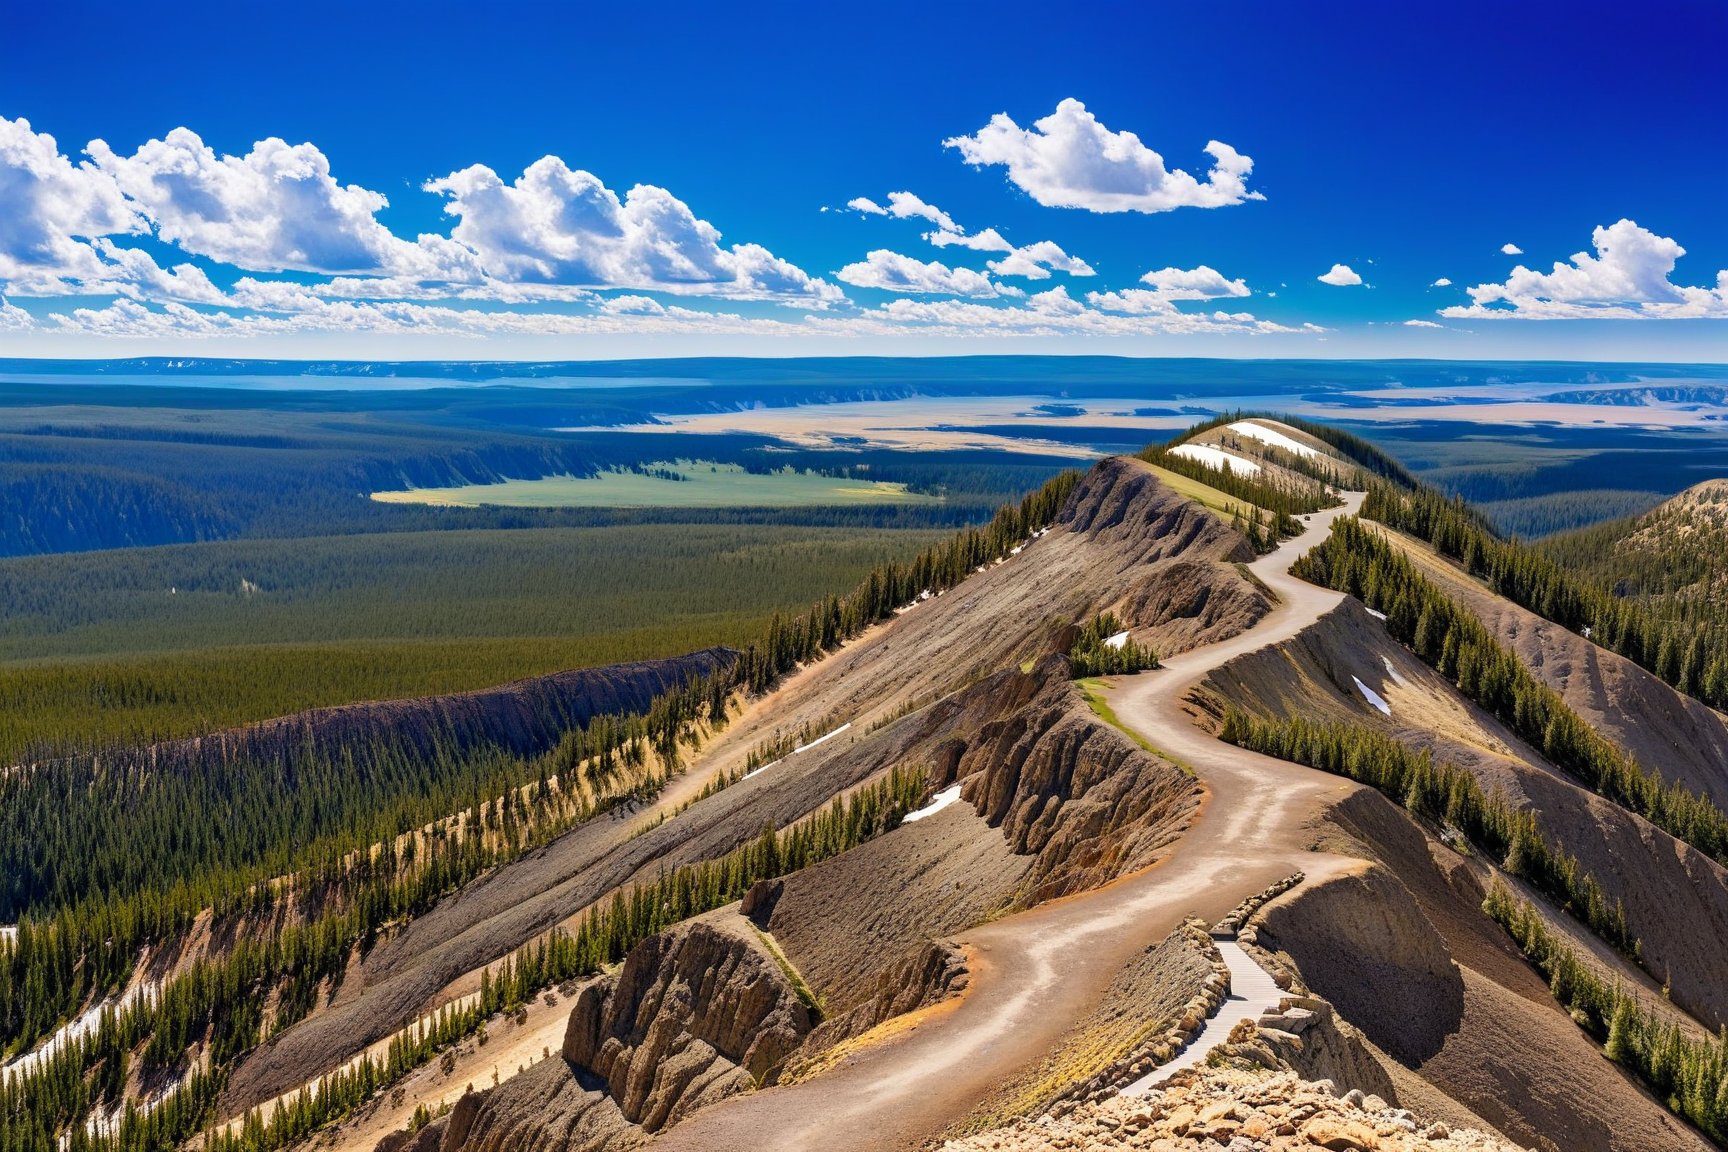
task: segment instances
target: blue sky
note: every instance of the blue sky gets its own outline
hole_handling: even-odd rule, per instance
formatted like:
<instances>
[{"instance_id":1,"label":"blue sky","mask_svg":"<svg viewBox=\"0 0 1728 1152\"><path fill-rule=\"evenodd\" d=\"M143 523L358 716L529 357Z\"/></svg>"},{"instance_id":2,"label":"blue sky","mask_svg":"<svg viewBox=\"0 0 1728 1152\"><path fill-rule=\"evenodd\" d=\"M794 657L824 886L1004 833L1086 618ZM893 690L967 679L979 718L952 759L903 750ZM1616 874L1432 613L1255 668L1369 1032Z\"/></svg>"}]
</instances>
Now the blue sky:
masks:
<instances>
[{"instance_id":1,"label":"blue sky","mask_svg":"<svg viewBox=\"0 0 1728 1152\"><path fill-rule=\"evenodd\" d=\"M1728 46L1728 5L1697 3L1456 5L869 5L631 6L413 4L179 5L146 20L122 5L27 5L10 12L0 61L0 354L468 357L1049 352L1241 356L1403 356L1712 360L1728 359L1728 141L1718 61Z\"/></svg>"}]
</instances>

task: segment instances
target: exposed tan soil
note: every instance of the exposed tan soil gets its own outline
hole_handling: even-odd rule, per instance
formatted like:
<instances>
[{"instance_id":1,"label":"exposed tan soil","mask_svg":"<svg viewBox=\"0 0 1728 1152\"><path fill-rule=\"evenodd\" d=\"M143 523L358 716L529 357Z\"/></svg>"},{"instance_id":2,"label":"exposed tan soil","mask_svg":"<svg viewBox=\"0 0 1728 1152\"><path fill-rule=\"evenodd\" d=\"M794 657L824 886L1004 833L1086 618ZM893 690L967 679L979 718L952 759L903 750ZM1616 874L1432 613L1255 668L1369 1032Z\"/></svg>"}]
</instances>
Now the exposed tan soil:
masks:
<instances>
[{"instance_id":1,"label":"exposed tan soil","mask_svg":"<svg viewBox=\"0 0 1728 1152\"><path fill-rule=\"evenodd\" d=\"M1192 727L1180 696L1214 661L1299 631L1340 598L1289 578L1286 569L1299 544L1254 563L1253 570L1283 601L1249 634L1173 658L1164 670L1125 679L1113 702L1123 721L1195 767L1212 792L1199 819L1160 865L1111 885L998 920L961 934L959 941L976 960L970 987L954 1008L929 1017L916 1030L892 1035L810 1080L727 1101L662 1134L658 1142L670 1149L883 1148L912 1146L957 1120L1010 1076L1043 1058L1067 1030L1096 1007L1125 965L1192 913L1214 921L1245 897L1298 869L1321 875L1353 866L1350 860L1313 853L1309 819L1353 785L1308 770L1223 746ZM1324 533L1334 514L1316 514L1310 532Z\"/></svg>"},{"instance_id":2,"label":"exposed tan soil","mask_svg":"<svg viewBox=\"0 0 1728 1152\"><path fill-rule=\"evenodd\" d=\"M1257 923L1258 942L1289 960L1307 985L1331 1002L1379 1048L1522 1145L1566 1152L1707 1149L1710 1145L1655 1101L1621 1069L1602 1058L1596 1046L1555 1004L1543 980L1519 957L1498 927L1478 911L1482 888L1454 853L1426 839L1407 815L1376 794L1364 791L1343 804L1338 825L1360 839L1361 849L1382 860L1365 873L1304 885L1264 909Z\"/></svg>"},{"instance_id":3,"label":"exposed tan soil","mask_svg":"<svg viewBox=\"0 0 1728 1152\"><path fill-rule=\"evenodd\" d=\"M1078 1100L1107 1085L1119 1085L1135 1078L1131 1062L1166 1031L1189 1022L1190 1003L1202 999L1210 980L1219 997L1229 974L1218 975L1222 964L1203 927L1193 921L1128 961L1117 974L1097 1006L1064 1034L1044 1059L1016 1076L988 1096L960 1127L974 1128L994 1118L1039 1115L1061 1100Z\"/></svg>"},{"instance_id":4,"label":"exposed tan soil","mask_svg":"<svg viewBox=\"0 0 1728 1152\"><path fill-rule=\"evenodd\" d=\"M393 1136L381 1150L602 1152L650 1142L664 1151L907 1149L1018 1113L1046 1113L971 1137L954 1148L1343 1148L1446 1152L1525 1145L1568 1152L1699 1151L1709 1146L1602 1056L1480 906L1493 863L1456 853L1379 793L1220 743L1213 734L1223 706L1374 725L1465 766L1541 816L1544 830L1626 901L1651 956L1685 969L1674 1002L1708 1005L1728 987L1728 958L1704 954L1728 933L1728 887L1719 868L1572 783L1400 648L1358 604L1290 577L1288 564L1341 513L1315 513L1303 538L1258 561L1219 519L1167 491L1137 461L1109 460L1087 475L1057 528L958 588L919 603L782 684L701 753L678 798L777 734L848 730L649 827L646 818L597 821L479 882L373 951L330 1006L242 1067L233 1094L257 1093L429 1004L480 966L638 877L724 852L770 824L782 826L896 766L923 767L932 793L958 782L960 801L824 863L751 890L744 902L643 942L618 974L593 983L573 1009L561 1054L462 1102L417 1137ZM1242 939L1295 989L1324 996L1297 1036L1225 1044L1214 1057L1292 1066L1340 1083L1314 1085L1286 1072L1205 1070L1146 1100L1109 1100L1119 1068L1218 975L1187 917L1211 922L1296 871L1307 879L1253 914ZM1125 732L1093 713L1054 654L1075 622L1108 607L1167 659L1164 669L1105 682L1103 696ZM1548 910L1599 967L1655 993L1647 977ZM1388 702L1388 717L1357 687L1357 680Z\"/></svg>"},{"instance_id":5,"label":"exposed tan soil","mask_svg":"<svg viewBox=\"0 0 1728 1152\"><path fill-rule=\"evenodd\" d=\"M1674 690L1639 666L1498 596L1421 542L1388 530L1384 534L1415 560L1423 572L1470 608L1542 681L1557 691L1596 730L1633 754L1645 766L1710 796L1718 806L1728 808L1728 717Z\"/></svg>"}]
</instances>

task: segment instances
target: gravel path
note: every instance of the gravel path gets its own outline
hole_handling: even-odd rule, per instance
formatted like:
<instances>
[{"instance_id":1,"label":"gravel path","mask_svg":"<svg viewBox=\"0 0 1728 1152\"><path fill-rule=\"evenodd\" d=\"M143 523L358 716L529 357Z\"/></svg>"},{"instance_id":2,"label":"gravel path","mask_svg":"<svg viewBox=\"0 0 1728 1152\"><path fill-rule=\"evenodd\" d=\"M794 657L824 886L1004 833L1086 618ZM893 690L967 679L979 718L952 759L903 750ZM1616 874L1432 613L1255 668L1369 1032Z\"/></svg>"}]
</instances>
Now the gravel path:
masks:
<instances>
[{"instance_id":1,"label":"gravel path","mask_svg":"<svg viewBox=\"0 0 1728 1152\"><path fill-rule=\"evenodd\" d=\"M1279 1006L1283 993L1271 976L1234 941L1218 941L1217 946L1231 976L1230 994L1205 1024L1199 1034L1174 1058L1123 1089L1121 1095L1138 1097L1167 1082L1178 1072L1200 1065L1213 1050L1226 1043L1231 1030L1243 1020L1258 1020L1262 1014Z\"/></svg>"},{"instance_id":2,"label":"gravel path","mask_svg":"<svg viewBox=\"0 0 1728 1152\"><path fill-rule=\"evenodd\" d=\"M1159 865L1109 886L980 926L961 938L973 960L973 981L964 999L935 1011L891 1040L859 1051L810 1081L733 1098L693 1116L656 1139L656 1149L698 1152L916 1148L965 1114L999 1084L1047 1053L1065 1031L1094 1007L1124 962L1169 933L1188 914L1215 921L1246 897L1299 869L1315 880L1349 869L1356 861L1308 851L1303 828L1311 814L1354 787L1335 777L1225 745L1196 727L1183 699L1197 680L1226 661L1298 634L1343 600L1341 595L1296 580L1287 572L1296 557L1327 535L1336 517L1357 511L1361 496L1353 494L1343 508L1313 514L1303 533L1249 566L1279 596L1280 604L1250 632L1173 657L1162 670L1120 679L1110 701L1120 719L1168 756L1191 767L1209 791L1197 823Z\"/></svg>"}]
</instances>

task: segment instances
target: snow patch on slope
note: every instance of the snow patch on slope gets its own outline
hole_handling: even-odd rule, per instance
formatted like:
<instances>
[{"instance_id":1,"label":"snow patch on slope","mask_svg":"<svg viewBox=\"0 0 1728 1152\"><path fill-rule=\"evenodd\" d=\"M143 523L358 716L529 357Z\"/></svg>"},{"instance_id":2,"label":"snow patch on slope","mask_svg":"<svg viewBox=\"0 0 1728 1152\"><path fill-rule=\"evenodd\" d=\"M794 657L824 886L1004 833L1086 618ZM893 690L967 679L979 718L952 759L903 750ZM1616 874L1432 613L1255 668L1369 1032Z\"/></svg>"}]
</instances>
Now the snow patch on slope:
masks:
<instances>
[{"instance_id":1,"label":"snow patch on slope","mask_svg":"<svg viewBox=\"0 0 1728 1152\"><path fill-rule=\"evenodd\" d=\"M938 793L926 806L904 816L901 823L915 822L936 814L960 799L961 784L956 783Z\"/></svg>"},{"instance_id":2,"label":"snow patch on slope","mask_svg":"<svg viewBox=\"0 0 1728 1152\"><path fill-rule=\"evenodd\" d=\"M1238 421L1227 426L1229 430L1243 436L1260 441L1265 444L1283 449L1299 456L1317 457L1322 454L1313 448L1277 431L1249 421Z\"/></svg>"},{"instance_id":3,"label":"snow patch on slope","mask_svg":"<svg viewBox=\"0 0 1728 1152\"><path fill-rule=\"evenodd\" d=\"M1185 443L1171 450L1172 454L1193 460L1207 467L1220 471L1231 469L1239 475L1255 474L1261 471L1260 463L1235 456L1215 446Z\"/></svg>"},{"instance_id":4,"label":"snow patch on slope","mask_svg":"<svg viewBox=\"0 0 1728 1152\"><path fill-rule=\"evenodd\" d=\"M1356 686L1367 701L1386 716L1391 716L1391 710L1389 704L1375 691L1358 678L1352 677Z\"/></svg>"}]
</instances>

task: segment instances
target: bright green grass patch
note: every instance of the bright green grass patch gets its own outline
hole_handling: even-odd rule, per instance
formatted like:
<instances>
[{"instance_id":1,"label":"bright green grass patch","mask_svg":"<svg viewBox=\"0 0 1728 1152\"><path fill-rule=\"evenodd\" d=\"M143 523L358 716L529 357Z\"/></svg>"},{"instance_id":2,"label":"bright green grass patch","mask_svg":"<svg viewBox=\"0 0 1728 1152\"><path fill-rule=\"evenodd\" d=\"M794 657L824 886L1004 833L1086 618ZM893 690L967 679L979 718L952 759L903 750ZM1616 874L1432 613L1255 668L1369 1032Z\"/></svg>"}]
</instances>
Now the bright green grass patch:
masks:
<instances>
[{"instance_id":1,"label":"bright green grass patch","mask_svg":"<svg viewBox=\"0 0 1728 1152\"><path fill-rule=\"evenodd\" d=\"M1227 520L1239 512L1246 517L1258 513L1256 506L1228 495L1204 483L1155 465L1148 465L1161 482L1179 494L1202 505Z\"/></svg>"},{"instance_id":2,"label":"bright green grass patch","mask_svg":"<svg viewBox=\"0 0 1728 1152\"><path fill-rule=\"evenodd\" d=\"M1189 777L1194 775L1192 768L1157 748L1137 732L1123 723L1108 702L1105 695L1108 688L1099 678L1085 678L1075 682L1094 713L1127 736L1145 751L1172 764Z\"/></svg>"},{"instance_id":3,"label":"bright green grass patch","mask_svg":"<svg viewBox=\"0 0 1728 1152\"><path fill-rule=\"evenodd\" d=\"M765 474L748 472L740 466L702 461L676 461L646 464L643 471L604 471L592 477L561 476L454 487L373 492L370 499L385 503L472 507L499 506L534 508L577 507L783 507L904 503L937 504L941 498L909 491L905 484L826 476L789 469Z\"/></svg>"},{"instance_id":4,"label":"bright green grass patch","mask_svg":"<svg viewBox=\"0 0 1728 1152\"><path fill-rule=\"evenodd\" d=\"M1084 678L1076 682L1094 713L1109 724L1121 731L1146 751L1162 756L1156 749L1137 732L1123 724L1110 705L1105 697L1106 686L1099 678Z\"/></svg>"}]
</instances>

